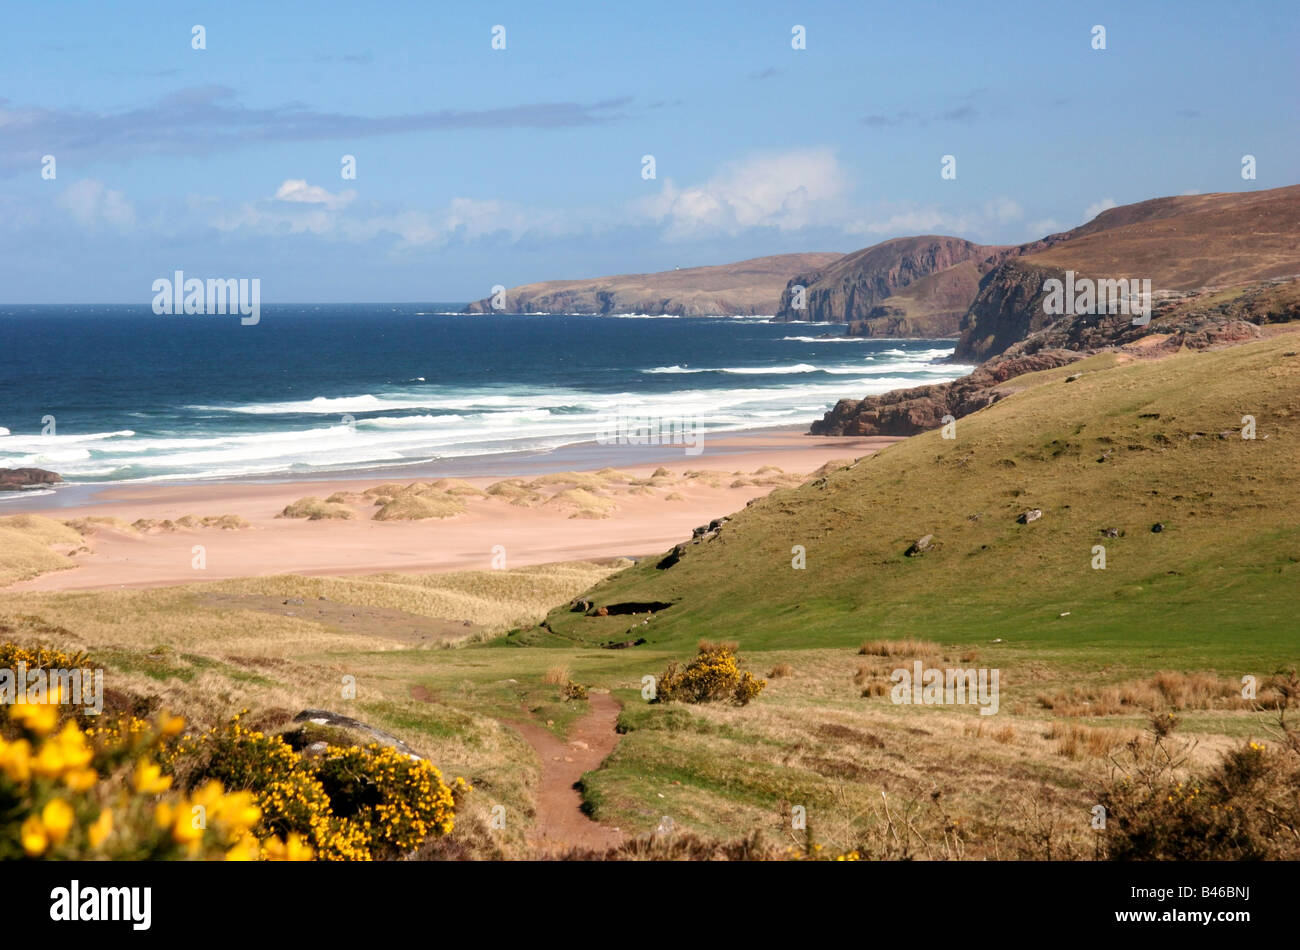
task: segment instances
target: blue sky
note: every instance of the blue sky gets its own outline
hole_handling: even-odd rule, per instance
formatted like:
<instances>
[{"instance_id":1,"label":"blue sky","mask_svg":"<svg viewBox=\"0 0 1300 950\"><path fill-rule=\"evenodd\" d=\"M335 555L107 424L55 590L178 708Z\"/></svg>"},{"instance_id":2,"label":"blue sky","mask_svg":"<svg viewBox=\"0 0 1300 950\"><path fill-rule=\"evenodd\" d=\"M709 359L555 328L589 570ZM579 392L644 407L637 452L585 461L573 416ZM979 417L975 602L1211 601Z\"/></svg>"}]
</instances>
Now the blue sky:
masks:
<instances>
[{"instance_id":1,"label":"blue sky","mask_svg":"<svg viewBox=\"0 0 1300 950\"><path fill-rule=\"evenodd\" d=\"M4 302L150 302L152 280L179 269L198 277L260 277L264 301L458 301L486 296L492 285L654 270L794 251L855 249L905 234L946 233L990 243L1018 242L1075 226L1105 207L1168 194L1272 188L1300 182L1300 26L1293 2L887 3L621 3L227 2L12 3L0 15L0 295ZM1244 154L1257 157L1257 179L1240 177ZM956 180L939 176L943 155L956 156ZM1106 27L1106 50L1091 48L1093 25ZM345 153L356 158L356 180L339 175ZM806 50L791 49L794 25L806 27ZM654 155L656 178L642 178L642 155ZM195 24L205 27L206 50L191 48ZM505 50L490 47L495 25L505 26ZM43 156L54 155L56 178L41 177Z\"/></svg>"}]
</instances>

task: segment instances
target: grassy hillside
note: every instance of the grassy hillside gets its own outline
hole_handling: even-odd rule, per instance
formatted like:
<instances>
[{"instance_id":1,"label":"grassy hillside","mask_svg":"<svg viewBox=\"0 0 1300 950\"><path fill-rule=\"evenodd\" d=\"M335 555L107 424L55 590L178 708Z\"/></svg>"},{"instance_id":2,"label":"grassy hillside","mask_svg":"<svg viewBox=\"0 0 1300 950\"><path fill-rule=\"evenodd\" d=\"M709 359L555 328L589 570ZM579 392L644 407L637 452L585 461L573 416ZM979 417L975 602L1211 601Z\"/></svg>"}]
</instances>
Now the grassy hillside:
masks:
<instances>
[{"instance_id":1,"label":"grassy hillside","mask_svg":"<svg viewBox=\"0 0 1300 950\"><path fill-rule=\"evenodd\" d=\"M307 707L333 708L390 731L475 787L453 841L482 856L528 856L544 762L506 723L526 719L567 737L588 703L565 698L562 681L610 690L623 706L614 753L580 780L585 807L598 819L632 834L652 831L668 816L680 830L733 841L757 832L780 844L807 843L791 822L794 807L805 809L815 841L887 858L1090 857L1099 852L1089 816L1131 741L1153 721L1179 723L1171 744L1187 762L1170 781L1204 773L1224 752L1256 739L1273 751L1280 743L1264 685L1275 671L1300 665L1300 628L1292 606L1300 575L1300 333L1286 331L1260 343L1145 362L1112 353L1007 382L1014 395L958 422L954 441L934 431L755 503L661 570L656 556L608 577L616 565L554 565L518 571L332 578L285 576L162 589L0 595L0 639L91 651L119 705L146 697L205 725L246 707L269 723ZM768 681L750 705L646 703L642 679L692 655L698 639L739 640L743 667ZM1000 709L985 717L974 707L895 705L888 695L890 671L918 662L1000 670ZM1261 680L1260 706L1239 694L1245 673ZM576 595L611 609L604 618L568 607ZM486 818L497 804L510 816L503 832L489 832ZM904 556L910 544L930 533L936 546L919 557ZM1241 439L1241 417L1254 415L1257 439ZM355 677L355 700L339 694L342 676ZM794 545L806 547L806 569L791 567ZM1091 567L1097 543L1106 546L1106 570ZM1020 525L1016 516L1033 507L1043 517ZM641 645L607 650L601 645L643 638Z\"/></svg>"},{"instance_id":2,"label":"grassy hillside","mask_svg":"<svg viewBox=\"0 0 1300 950\"><path fill-rule=\"evenodd\" d=\"M1025 258L1030 263L1056 269L1068 269L1095 276L1151 278L1156 289L1190 290L1211 285L1221 286L1294 275L1300 267L1296 240L1300 211L1300 185L1268 190L1160 198L1111 209L1069 234L1069 239Z\"/></svg>"},{"instance_id":3,"label":"grassy hillside","mask_svg":"<svg viewBox=\"0 0 1300 950\"><path fill-rule=\"evenodd\" d=\"M602 643L635 633L655 648L687 646L700 636L739 640L747 650L850 645L865 637L919 636L948 643L985 643L997 638L1046 652L1087 649L1093 659L1128 657L1156 668L1169 664L1259 667L1300 659L1300 627L1294 621L1293 595L1300 581L1300 355L1300 338L1287 334L1232 349L1120 365L1113 353L1011 382L1022 391L957 423L955 441L930 431L816 482L776 492L735 516L714 539L690 545L677 565L661 570L651 558L595 587L588 595L598 606L629 602L672 602L646 623L620 615L594 618L560 608L549 615L550 642ZM932 533L938 548L918 558L903 555L912 541ZM1240 437L1244 415L1256 417L1257 439ZM793 546L806 547L807 569L792 569ZM1091 567L1097 544L1105 545L1106 569ZM1016 516L1038 507L1042 519L1022 526Z\"/></svg>"}]
</instances>

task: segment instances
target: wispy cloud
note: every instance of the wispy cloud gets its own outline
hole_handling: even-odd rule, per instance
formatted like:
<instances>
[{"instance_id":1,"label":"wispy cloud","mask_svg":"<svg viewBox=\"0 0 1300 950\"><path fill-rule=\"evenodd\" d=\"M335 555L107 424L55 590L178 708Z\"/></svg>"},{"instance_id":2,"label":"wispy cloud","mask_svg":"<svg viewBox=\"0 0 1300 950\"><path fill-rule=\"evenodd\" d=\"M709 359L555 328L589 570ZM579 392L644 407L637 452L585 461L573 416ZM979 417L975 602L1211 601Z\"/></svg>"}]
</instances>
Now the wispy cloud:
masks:
<instances>
[{"instance_id":1,"label":"wispy cloud","mask_svg":"<svg viewBox=\"0 0 1300 950\"><path fill-rule=\"evenodd\" d=\"M856 212L853 218L844 224L844 232L881 240L896 236L924 234L943 234L961 236L974 240L983 240L986 236L1011 223L1023 219L1024 211L1019 203L1009 197L999 196L980 205L958 209L912 205L886 205L867 211Z\"/></svg>"},{"instance_id":2,"label":"wispy cloud","mask_svg":"<svg viewBox=\"0 0 1300 950\"><path fill-rule=\"evenodd\" d=\"M240 103L233 88L217 85L185 89L140 108L114 113L15 107L0 99L0 130L6 145L0 156L0 175L36 168L43 154L98 160L153 154L207 154L262 143L332 139L350 139L415 132L522 128L546 129L601 125L625 119L631 97L612 98L592 103L543 102L474 110L450 109L384 116L368 116L317 111L298 102L269 108L250 108Z\"/></svg>"},{"instance_id":3,"label":"wispy cloud","mask_svg":"<svg viewBox=\"0 0 1300 950\"><path fill-rule=\"evenodd\" d=\"M318 54L313 57L313 61L319 63L335 63L355 65L368 65L374 61L374 56L370 51L360 53L346 54Z\"/></svg>"},{"instance_id":4,"label":"wispy cloud","mask_svg":"<svg viewBox=\"0 0 1300 950\"><path fill-rule=\"evenodd\" d=\"M924 126L932 122L954 122L967 121L978 117L980 113L973 105L968 103L931 114L920 114L907 109L888 114L871 114L861 118L860 123L869 127L878 128L908 125Z\"/></svg>"}]
</instances>

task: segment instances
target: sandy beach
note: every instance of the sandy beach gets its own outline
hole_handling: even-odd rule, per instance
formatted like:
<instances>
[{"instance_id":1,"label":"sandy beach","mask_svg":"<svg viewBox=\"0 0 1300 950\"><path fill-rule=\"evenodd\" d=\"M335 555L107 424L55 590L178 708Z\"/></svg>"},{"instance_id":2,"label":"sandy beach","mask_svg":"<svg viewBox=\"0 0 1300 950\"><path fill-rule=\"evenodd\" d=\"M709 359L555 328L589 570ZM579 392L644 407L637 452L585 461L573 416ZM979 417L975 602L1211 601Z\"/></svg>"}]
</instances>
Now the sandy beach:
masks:
<instances>
[{"instance_id":1,"label":"sandy beach","mask_svg":"<svg viewBox=\"0 0 1300 950\"><path fill-rule=\"evenodd\" d=\"M716 436L700 455L686 455L680 448L662 447L656 458L630 447L602 446L542 456L510 466L486 459L479 475L462 462L457 476L480 490L511 476L526 478L556 469L565 460L588 459L579 471L593 472L609 466L637 479L646 479L661 468L668 471L654 488L635 489L614 480L598 494L613 506L604 517L573 517L573 510L554 503L522 508L500 497L466 497L464 512L451 518L410 521L372 521L372 510L359 505L350 520L311 520L277 517L286 506L307 496L325 498L336 492L355 493L382 483L416 481L416 474L375 473L321 481L231 481L179 485L111 486L92 492L75 485L77 504L33 498L25 510L52 518L116 518L124 522L235 515L249 522L243 529L191 528L132 530L99 525L87 538L76 568L48 573L10 586L5 590L79 590L161 586L239 577L287 574L419 573L499 567L502 548L507 568L561 561L655 554L689 537L694 527L744 507L749 501L837 459L852 459L873 453L898 439L816 437L789 430ZM202 546L203 569L195 568L196 546Z\"/></svg>"}]
</instances>

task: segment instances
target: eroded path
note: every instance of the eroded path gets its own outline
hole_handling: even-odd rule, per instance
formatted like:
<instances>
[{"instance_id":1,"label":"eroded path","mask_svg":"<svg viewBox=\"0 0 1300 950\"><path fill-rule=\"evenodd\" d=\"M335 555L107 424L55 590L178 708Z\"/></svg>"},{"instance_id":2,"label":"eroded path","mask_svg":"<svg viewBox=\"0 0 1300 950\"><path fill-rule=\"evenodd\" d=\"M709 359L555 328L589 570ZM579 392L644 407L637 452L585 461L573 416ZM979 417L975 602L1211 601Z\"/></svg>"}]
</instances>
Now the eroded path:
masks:
<instances>
[{"instance_id":1,"label":"eroded path","mask_svg":"<svg viewBox=\"0 0 1300 950\"><path fill-rule=\"evenodd\" d=\"M619 739L615 726L620 707L610 694L592 692L588 699L589 711L570 728L568 741L558 738L543 725L534 722L514 721L506 723L516 729L537 753L541 762L541 772L536 804L536 824L530 842L541 851L551 851L574 847L600 849L616 846L626 837L620 829L593 821L581 809L581 793L574 787L584 772L596 769L613 750Z\"/></svg>"}]
</instances>

